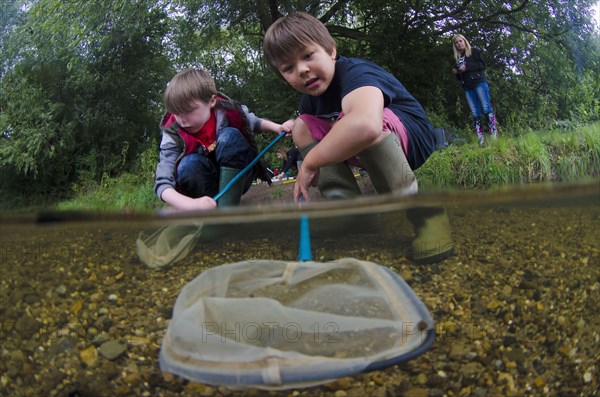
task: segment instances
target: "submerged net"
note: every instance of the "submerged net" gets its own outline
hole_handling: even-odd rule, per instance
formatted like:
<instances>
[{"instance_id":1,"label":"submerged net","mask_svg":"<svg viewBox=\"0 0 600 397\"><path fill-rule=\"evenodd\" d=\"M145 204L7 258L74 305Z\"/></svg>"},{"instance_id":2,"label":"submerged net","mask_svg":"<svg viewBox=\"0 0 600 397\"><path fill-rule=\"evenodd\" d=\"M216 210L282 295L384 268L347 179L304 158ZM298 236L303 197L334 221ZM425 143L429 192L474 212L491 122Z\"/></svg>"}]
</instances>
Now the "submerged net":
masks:
<instances>
[{"instance_id":1,"label":"submerged net","mask_svg":"<svg viewBox=\"0 0 600 397\"><path fill-rule=\"evenodd\" d=\"M161 347L160 364L162 370L197 382L235 387L286 388L316 385L340 377L382 368L414 358L429 348L434 340L434 323L426 308L410 288L397 274L382 266L369 262L347 258L325 263L258 260L222 265L204 272L184 287L176 301L173 314Z\"/></svg>"},{"instance_id":2,"label":"submerged net","mask_svg":"<svg viewBox=\"0 0 600 397\"><path fill-rule=\"evenodd\" d=\"M161 268L171 265L187 256L190 251L194 248L201 234L203 226L202 223L193 223L191 224L176 224L164 226L148 237L144 238L142 234L136 239L136 249L138 256L142 262L152 268Z\"/></svg>"}]
</instances>

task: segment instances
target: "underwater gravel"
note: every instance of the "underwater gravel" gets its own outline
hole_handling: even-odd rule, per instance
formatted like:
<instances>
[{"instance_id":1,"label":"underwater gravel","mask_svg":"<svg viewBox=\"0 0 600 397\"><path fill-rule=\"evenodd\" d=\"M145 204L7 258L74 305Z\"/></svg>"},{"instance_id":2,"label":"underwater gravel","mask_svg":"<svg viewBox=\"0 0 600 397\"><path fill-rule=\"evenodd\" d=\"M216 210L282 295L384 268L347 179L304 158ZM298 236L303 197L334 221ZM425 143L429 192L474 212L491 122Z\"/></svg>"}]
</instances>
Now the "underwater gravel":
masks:
<instances>
[{"instance_id":1,"label":"underwater gravel","mask_svg":"<svg viewBox=\"0 0 600 397\"><path fill-rule=\"evenodd\" d=\"M168 270L151 270L137 260L134 243L140 229L112 227L16 227L1 232L0 314L1 322L0 396L398 396L424 397L451 396L598 396L600 345L600 254L597 241L600 230L600 212L597 204L590 207L448 208L458 254L437 265L417 266L406 260L404 249L412 238L412 227L401 214L386 217L382 228L348 235L345 228L338 235L313 229L312 242L316 262L351 257L389 266L405 279L426 304L436 322L437 340L428 352L404 365L341 379L320 387L272 392L252 389L241 391L194 383L178 378L169 382L162 377L157 360L161 342L171 316L173 304L181 288L204 270L217 265L256 258L296 260L298 235L288 230L272 230L273 235L239 242L223 240L202 243L186 258Z\"/></svg>"}]
</instances>

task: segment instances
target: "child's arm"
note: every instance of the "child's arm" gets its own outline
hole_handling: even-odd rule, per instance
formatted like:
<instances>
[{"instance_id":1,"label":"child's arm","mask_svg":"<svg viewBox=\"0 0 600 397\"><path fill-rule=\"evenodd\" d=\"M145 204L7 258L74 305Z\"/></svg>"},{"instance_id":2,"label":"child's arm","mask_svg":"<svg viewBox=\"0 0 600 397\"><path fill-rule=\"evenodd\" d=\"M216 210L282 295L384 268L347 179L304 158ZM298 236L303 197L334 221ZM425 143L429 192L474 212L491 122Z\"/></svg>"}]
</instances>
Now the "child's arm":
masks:
<instances>
[{"instance_id":1,"label":"child's arm","mask_svg":"<svg viewBox=\"0 0 600 397\"><path fill-rule=\"evenodd\" d=\"M380 89L370 86L364 86L351 92L342 99L342 109L345 116L336 122L328 134L307 154L302 163L301 171L297 180L295 192L295 197L303 196L308 197L308 186L314 186L319 169L324 166L340 163L356 155L365 149L381 141L389 132L382 132L382 123L384 104L383 94Z\"/></svg>"},{"instance_id":2,"label":"child's arm","mask_svg":"<svg viewBox=\"0 0 600 397\"><path fill-rule=\"evenodd\" d=\"M294 124L294 120L288 120L282 124L277 123L257 116L253 113L249 111L248 107L246 105L242 105L242 110L246 115L247 120L253 132L273 132L278 134L283 131L286 131L287 135L291 135L291 130Z\"/></svg>"},{"instance_id":3,"label":"child's arm","mask_svg":"<svg viewBox=\"0 0 600 397\"><path fill-rule=\"evenodd\" d=\"M172 188L167 188L162 192L161 197L162 200L176 209L183 210L205 210L214 209L217 205L216 201L212 198L208 196L204 196L199 198L192 198L181 194Z\"/></svg>"},{"instance_id":4,"label":"child's arm","mask_svg":"<svg viewBox=\"0 0 600 397\"><path fill-rule=\"evenodd\" d=\"M330 131L314 149L307 156L303 161L309 160L309 166L320 167L340 163L382 140L386 136L382 136L382 124L384 104L384 99L381 90L375 87L370 86L358 88L347 95L342 99L342 110L345 116L333 125Z\"/></svg>"},{"instance_id":5,"label":"child's arm","mask_svg":"<svg viewBox=\"0 0 600 397\"><path fill-rule=\"evenodd\" d=\"M287 135L291 134L292 128L295 120L292 119L288 120L282 124L279 124L272 121L266 119L262 119L260 127L261 131L267 131L277 133L284 131L288 134Z\"/></svg>"}]
</instances>

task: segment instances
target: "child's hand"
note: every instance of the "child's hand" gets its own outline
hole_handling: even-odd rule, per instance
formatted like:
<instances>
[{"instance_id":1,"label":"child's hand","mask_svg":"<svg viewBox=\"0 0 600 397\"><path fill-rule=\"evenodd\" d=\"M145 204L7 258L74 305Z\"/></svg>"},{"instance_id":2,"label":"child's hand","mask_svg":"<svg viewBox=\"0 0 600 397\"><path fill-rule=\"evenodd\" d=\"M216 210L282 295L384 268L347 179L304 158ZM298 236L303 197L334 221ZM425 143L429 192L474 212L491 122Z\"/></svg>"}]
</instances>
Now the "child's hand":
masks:
<instances>
[{"instance_id":1,"label":"child's hand","mask_svg":"<svg viewBox=\"0 0 600 397\"><path fill-rule=\"evenodd\" d=\"M285 131L286 133L286 137L290 137L295 123L295 119L289 119L281 125L281 130L278 132Z\"/></svg>"},{"instance_id":2,"label":"child's hand","mask_svg":"<svg viewBox=\"0 0 600 397\"><path fill-rule=\"evenodd\" d=\"M196 206L198 207L194 209L203 210L207 210L216 208L217 204L217 203L212 197L208 196L204 196L193 200Z\"/></svg>"},{"instance_id":3,"label":"child's hand","mask_svg":"<svg viewBox=\"0 0 600 397\"><path fill-rule=\"evenodd\" d=\"M319 173L319 169L313 170L305 166L304 161L300 170L296 178L296 182L294 188L294 198L295 202L299 202L302 200L306 201L310 201L309 191L309 187L313 186L317 186L318 177Z\"/></svg>"},{"instance_id":4,"label":"child's hand","mask_svg":"<svg viewBox=\"0 0 600 397\"><path fill-rule=\"evenodd\" d=\"M193 211L194 210L207 210L214 209L217 205L216 201L212 197L206 196L198 198L192 198L184 195L178 192L173 188L168 188L162 193L161 198L175 210Z\"/></svg>"},{"instance_id":5,"label":"child's hand","mask_svg":"<svg viewBox=\"0 0 600 397\"><path fill-rule=\"evenodd\" d=\"M188 197L184 200L179 201L174 205L168 208L163 209L159 212L164 215L174 213L181 211L210 210L216 208L217 204L215 200L207 195L202 197L193 199Z\"/></svg>"}]
</instances>

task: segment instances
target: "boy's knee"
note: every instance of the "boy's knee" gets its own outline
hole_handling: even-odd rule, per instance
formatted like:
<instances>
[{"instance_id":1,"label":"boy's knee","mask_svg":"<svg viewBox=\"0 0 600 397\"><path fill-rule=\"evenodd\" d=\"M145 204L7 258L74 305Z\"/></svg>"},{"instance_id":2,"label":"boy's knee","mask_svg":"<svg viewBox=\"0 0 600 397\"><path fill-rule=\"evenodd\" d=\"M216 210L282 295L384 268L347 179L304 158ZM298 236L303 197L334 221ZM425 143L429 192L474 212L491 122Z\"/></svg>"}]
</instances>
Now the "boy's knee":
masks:
<instances>
[{"instance_id":1,"label":"boy's knee","mask_svg":"<svg viewBox=\"0 0 600 397\"><path fill-rule=\"evenodd\" d=\"M192 153L182 158L178 165L176 181L178 191L186 196L195 198L210 194L218 183L218 173L216 168L208 158L198 153Z\"/></svg>"},{"instance_id":2,"label":"boy's knee","mask_svg":"<svg viewBox=\"0 0 600 397\"><path fill-rule=\"evenodd\" d=\"M245 139L241 131L236 128L232 127L227 127L220 130L217 134L217 145L222 144L229 144L233 143L235 144L239 144L239 142L245 142Z\"/></svg>"},{"instance_id":3,"label":"boy's knee","mask_svg":"<svg viewBox=\"0 0 600 397\"><path fill-rule=\"evenodd\" d=\"M305 121L298 117L295 121L294 126L292 130L292 137L294 144L298 147L304 147L316 141L315 140L312 135L309 127Z\"/></svg>"},{"instance_id":4,"label":"boy's knee","mask_svg":"<svg viewBox=\"0 0 600 397\"><path fill-rule=\"evenodd\" d=\"M192 153L183 157L180 161L177 167L177 171L178 179L183 179L192 178L196 175L200 175L209 174L213 171L213 167L209 159L202 155L198 153Z\"/></svg>"},{"instance_id":5,"label":"boy's knee","mask_svg":"<svg viewBox=\"0 0 600 397\"><path fill-rule=\"evenodd\" d=\"M232 127L228 127L219 131L217 137L217 142L215 151L217 163L221 166L225 166L239 169L243 168L252 161L256 154L240 130Z\"/></svg>"}]
</instances>

